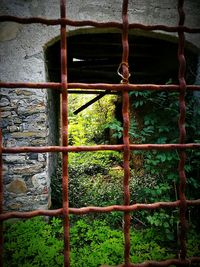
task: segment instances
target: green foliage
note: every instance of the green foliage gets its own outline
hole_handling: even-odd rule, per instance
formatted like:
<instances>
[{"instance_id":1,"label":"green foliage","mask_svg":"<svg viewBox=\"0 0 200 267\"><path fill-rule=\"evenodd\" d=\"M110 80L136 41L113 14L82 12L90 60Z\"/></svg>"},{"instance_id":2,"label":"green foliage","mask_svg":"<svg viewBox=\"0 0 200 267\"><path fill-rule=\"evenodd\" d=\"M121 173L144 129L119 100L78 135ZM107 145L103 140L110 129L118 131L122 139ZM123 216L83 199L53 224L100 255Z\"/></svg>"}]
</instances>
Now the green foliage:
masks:
<instances>
[{"instance_id":1,"label":"green foliage","mask_svg":"<svg viewBox=\"0 0 200 267\"><path fill-rule=\"evenodd\" d=\"M155 143L159 144L168 143L174 143L178 142L179 133L178 124L179 111L178 100L178 93L158 92L152 92L148 91L140 92L134 91L130 93L133 110L131 117L131 121L129 133L133 143ZM148 174L152 177L156 175L162 182L163 178L169 185L174 181L178 181L178 174L177 169L179 158L178 153L169 151L167 152L150 151L152 152L134 151L132 155L142 155L143 159L143 167L144 173ZM194 130L195 126L193 118L193 114L194 98L190 95L188 95L187 116L187 129L192 130L189 136L196 134ZM114 136L120 138L122 135L122 123L115 119L108 125L114 132ZM194 185L196 188L200 186L196 179L191 179L189 178L190 184ZM195 164L191 169L191 162L189 159L190 165L186 164L186 171L188 172L194 169ZM140 114L143 119L140 123L136 119L135 112ZM161 181L161 188L163 185ZM196 183L193 181L196 180Z\"/></svg>"},{"instance_id":2,"label":"green foliage","mask_svg":"<svg viewBox=\"0 0 200 267\"><path fill-rule=\"evenodd\" d=\"M90 205L97 206L105 206L123 203L123 170L122 153L104 151L92 153L69 153L69 198L71 207L81 207ZM122 213L114 212L110 214L91 214L87 220L71 220L75 223L71 229L71 258L72 266L98 266L102 264L114 265L123 262L123 236L119 230L123 226ZM131 203L150 203L162 201L175 201L178 197L179 180L178 173L179 152L175 151L133 151L131 157L131 174L129 185L131 196ZM179 137L178 120L179 114L178 93L160 92L130 92L133 108L129 133L133 143L154 143L158 144L177 143ZM131 251L131 262L140 262L153 259L160 260L164 258L173 257L172 253L165 248L171 244L174 244L171 251L177 246L178 234L178 211L169 209L165 210L161 209L154 211L137 211L132 214L133 225L142 228L131 233L131 240L134 251ZM80 145L106 142L104 134L106 129L110 129L114 138L121 139L123 130L122 123L113 118L113 103L111 99L104 106L104 102L98 102L76 117L72 113L72 108L77 109L79 99L75 97L75 102L72 101L70 111L70 124L69 133L71 145ZM200 166L200 152L196 150L188 150L185 168L187 179L187 199L194 199L199 198L200 180L198 179ZM200 130L195 121L200 114L194 110L194 99L191 94L187 94L187 113L186 122L187 138L186 142L200 142ZM60 171L58 165L58 175L52 179L52 194L54 207L62 207L61 197L62 192ZM189 234L188 242L189 256L198 255L199 242L195 243L195 238L200 239L200 235L194 234ZM135 166L137 155L141 160L141 166L139 170ZM194 218L199 216L191 207L190 212ZM138 121L138 113L142 119ZM117 227L117 230L111 229Z\"/></svg>"},{"instance_id":3,"label":"green foliage","mask_svg":"<svg viewBox=\"0 0 200 267\"><path fill-rule=\"evenodd\" d=\"M133 91L129 93L132 104L130 129L129 134L133 143L153 143L157 144L174 143L179 143L179 130L178 126L179 112L179 93L175 92L169 92ZM141 155L143 159L143 166L142 164L143 173L148 174L152 177L156 176L159 181L159 186L162 187L167 185L171 191L170 199L176 199L178 190L174 190L174 181L176 184L177 189L179 185L178 167L179 157L178 151L136 151L132 152L133 155ZM192 199L199 198L198 192L200 188L199 172L200 164L200 152L197 150L187 150L187 158L185 166L185 170L187 178L187 189L186 194L188 198ZM186 99L186 124L187 137L186 142L200 142L199 111L193 93L187 92L185 99ZM113 133L113 137L120 139L122 136L123 131L122 122L115 118L106 125ZM155 201L152 191L151 202ZM167 84L171 83L170 79ZM163 184L163 179L166 182ZM140 118L138 121L138 114ZM133 161L133 168L134 166L134 159Z\"/></svg>"},{"instance_id":4,"label":"green foliage","mask_svg":"<svg viewBox=\"0 0 200 267\"><path fill-rule=\"evenodd\" d=\"M161 179L158 175L154 175L147 173L147 174L135 172L133 169L131 172L130 185L131 197L135 202L146 203L150 203L162 201L170 201L172 192L171 187L168 182L164 179Z\"/></svg>"},{"instance_id":5,"label":"green foliage","mask_svg":"<svg viewBox=\"0 0 200 267\"><path fill-rule=\"evenodd\" d=\"M178 222L178 213L175 209L175 211L171 211L170 214L165 211L162 209L159 211L157 211L148 215L147 216L147 220L150 224L153 227L157 228L163 235L163 241L176 241L177 237L175 234Z\"/></svg>"},{"instance_id":6,"label":"green foliage","mask_svg":"<svg viewBox=\"0 0 200 267\"><path fill-rule=\"evenodd\" d=\"M92 174L103 173L101 174L107 173L109 168L114 165L117 164L121 164L122 162L122 157L121 153L114 151L99 151L95 152L89 152L73 153L69 153L69 166L71 169L75 169L75 171L81 174L86 173L84 174L94 175Z\"/></svg>"},{"instance_id":7,"label":"green foliage","mask_svg":"<svg viewBox=\"0 0 200 267\"><path fill-rule=\"evenodd\" d=\"M104 206L118 204L122 203L123 195L122 190L123 170L119 166L122 162L122 157L121 153L113 151L103 151L105 152L85 153L74 153L70 154L69 159L69 198L71 207L82 207L91 205L94 206ZM110 221L111 225L121 225L121 218L117 213ZM93 217L98 218L105 218L108 216L104 214L97 214ZM118 166L115 168L112 166Z\"/></svg>"},{"instance_id":8,"label":"green foliage","mask_svg":"<svg viewBox=\"0 0 200 267\"><path fill-rule=\"evenodd\" d=\"M196 257L194 256L198 257L199 256L200 248L200 235L198 231L191 227L189 230L188 235L187 241L186 244L187 242L188 253L188 257Z\"/></svg>"},{"instance_id":9,"label":"green foliage","mask_svg":"<svg viewBox=\"0 0 200 267\"><path fill-rule=\"evenodd\" d=\"M75 226L72 230L72 240L74 235L76 237L79 235L81 237L77 242L73 243L72 248L72 265L77 267L82 266L87 266L94 267L99 266L102 264L114 265L119 264L123 262L124 238L122 231L112 229L103 222L97 221L89 225L82 220L77 222ZM166 259L175 256L172 254L168 253L166 248L160 246L157 242L152 240L152 236L148 233L153 231L149 230L144 230L136 231L131 232L131 260L133 263L137 263L153 259L157 260ZM75 248L75 253L73 248Z\"/></svg>"},{"instance_id":10,"label":"green foliage","mask_svg":"<svg viewBox=\"0 0 200 267\"><path fill-rule=\"evenodd\" d=\"M132 105L134 109L138 112L142 109L142 113L143 119L142 125L138 125L138 122L134 116L133 116L131 124L133 124L133 136L136 135L137 141L139 143L166 143L164 142L172 143L177 142L179 133L178 128L178 118L179 114L178 99L178 93L158 92L145 91L143 92L131 92Z\"/></svg>"},{"instance_id":11,"label":"green foliage","mask_svg":"<svg viewBox=\"0 0 200 267\"><path fill-rule=\"evenodd\" d=\"M108 124L112 121L114 112L114 102L117 96L105 96L76 115L75 116L73 112L88 102L97 95L70 95L69 98L69 145L83 145L103 143L106 141L106 134L105 129L107 124Z\"/></svg>"},{"instance_id":12,"label":"green foliage","mask_svg":"<svg viewBox=\"0 0 200 267\"><path fill-rule=\"evenodd\" d=\"M93 266L98 266L102 264L115 264L123 262L123 236L121 232L117 230L113 230L103 222L99 221L95 221L89 225L84 220L79 220L74 226L71 230L71 237L72 241L71 250L71 265L75 267L84 266L92 267Z\"/></svg>"},{"instance_id":13,"label":"green foliage","mask_svg":"<svg viewBox=\"0 0 200 267\"><path fill-rule=\"evenodd\" d=\"M117 200L122 191L121 186L117 186L121 181L123 176L123 172L119 173L120 179L114 178L114 170L112 174L110 172L113 166L119 166L122 162L122 157L121 153L114 151L100 151L93 153L85 152L77 153L69 153L69 199L71 207L80 207L88 205L98 205L102 206L106 204L117 203ZM52 177L51 181L52 191L52 198L53 208L57 208L62 206L62 188L61 173L61 169L58 165L58 167L56 175ZM113 183L116 183L116 187L113 186ZM121 171L116 170L116 174Z\"/></svg>"},{"instance_id":14,"label":"green foliage","mask_svg":"<svg viewBox=\"0 0 200 267\"><path fill-rule=\"evenodd\" d=\"M174 143L179 143L179 133L178 123L179 115L179 100L178 102L179 93L175 92L155 92L146 91L142 92L131 92L130 94L133 110L132 120L131 121L130 134L134 143L153 143L157 144ZM143 160L143 166L142 164L143 173L147 173L152 177L157 177L158 181L157 185L158 187L154 189L150 188L148 200L152 202L159 201L160 191L164 194L171 191L171 194L168 194L168 201L177 199L179 183L178 169L179 155L178 151L137 151L133 151L133 158L139 154ZM199 194L196 192L200 190L199 170L200 151L187 150L187 158L185 166L185 170L187 179L187 189L186 194L189 199L199 198ZM186 113L186 125L187 137L186 142L198 142L200 135L199 119L197 115L198 111L195 107L196 100L192 93L188 92L185 97L187 110ZM135 114L140 114L140 121ZM166 198L163 199L165 202Z\"/></svg>"},{"instance_id":15,"label":"green foliage","mask_svg":"<svg viewBox=\"0 0 200 267\"><path fill-rule=\"evenodd\" d=\"M22 220L14 222L6 222L4 230L5 231L4 258L6 267L13 267L20 266L24 267L63 266L63 234L62 219L54 218L48 222L41 218L33 218L28 220ZM70 228L70 241L71 247L70 259L72 267L96 267L102 264L115 265L123 263L124 245L124 236L122 230L118 229L113 229L107 225L105 221L81 219L75 222ZM163 242L163 233L157 230L157 227L137 230L131 229L130 237L131 243L131 262L138 263L150 260L161 260L175 257L175 252L173 252L173 247L169 248L169 244ZM189 232L187 243L188 245L188 256L198 256L200 244L200 236L192 228Z\"/></svg>"},{"instance_id":16,"label":"green foliage","mask_svg":"<svg viewBox=\"0 0 200 267\"><path fill-rule=\"evenodd\" d=\"M121 139L120 138L122 137L123 133L123 129L122 122L117 120L115 117L113 120L105 125L105 128L111 129L113 132L112 136L115 138Z\"/></svg>"},{"instance_id":17,"label":"green foliage","mask_svg":"<svg viewBox=\"0 0 200 267\"><path fill-rule=\"evenodd\" d=\"M63 240L58 238L58 235L62 232L61 228L56 230L54 223L56 220L55 218L50 225L40 218L34 218L29 220L6 223L5 230L4 250L5 250L4 258L5 262L5 267L14 267L18 266L23 267L32 267L38 266L42 267L53 266L62 266L63 258Z\"/></svg>"},{"instance_id":18,"label":"green foliage","mask_svg":"<svg viewBox=\"0 0 200 267\"><path fill-rule=\"evenodd\" d=\"M173 193L172 189L168 181L160 179L160 177L156 175L144 174L139 175L138 173L134 174L132 171L131 176L130 184L131 198L132 200L138 203L151 203L163 201L171 201ZM141 224L156 228L160 232L162 232L163 240L168 241L172 241L172 240L176 242L177 237L176 232L176 227L178 219L176 211L159 209L158 211L138 211L134 212L134 217L136 225L138 220Z\"/></svg>"}]
</instances>

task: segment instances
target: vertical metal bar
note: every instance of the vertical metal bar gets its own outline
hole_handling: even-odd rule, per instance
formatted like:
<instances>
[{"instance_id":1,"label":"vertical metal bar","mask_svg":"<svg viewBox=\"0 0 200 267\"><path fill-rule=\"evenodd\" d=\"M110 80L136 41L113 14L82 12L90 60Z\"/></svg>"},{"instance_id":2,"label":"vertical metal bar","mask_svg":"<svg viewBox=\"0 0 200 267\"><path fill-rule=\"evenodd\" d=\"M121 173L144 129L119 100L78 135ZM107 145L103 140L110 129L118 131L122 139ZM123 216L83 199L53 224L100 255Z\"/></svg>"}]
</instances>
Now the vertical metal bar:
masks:
<instances>
[{"instance_id":1,"label":"vertical metal bar","mask_svg":"<svg viewBox=\"0 0 200 267\"><path fill-rule=\"evenodd\" d=\"M124 164L124 178L123 182L124 192L124 205L130 205L130 193L129 189L130 169L130 164L129 162L130 158L130 154L129 131L129 123L130 125L129 116L129 98L128 91L123 91L122 96L123 104L122 108L123 122L123 134L124 152L123 156ZM123 24L122 35L122 46L123 50L122 55L122 76L123 78L122 83L128 83L129 74L128 61L129 52L128 33L128 29L129 25L128 20L128 0L123 0L122 15ZM129 212L124 212L124 235L125 239L124 254L125 265L126 267L130 266L130 221L131 221Z\"/></svg>"},{"instance_id":2,"label":"vertical metal bar","mask_svg":"<svg viewBox=\"0 0 200 267\"><path fill-rule=\"evenodd\" d=\"M61 24L61 75L62 97L61 101L62 111L61 117L62 115L62 145L64 146L68 146L68 104L67 81L67 49L66 30L66 26L63 24ZM64 265L65 267L69 267L70 265L70 252L69 229L69 211L68 188L68 153L63 151L62 156L62 179L63 205L64 227ZM60 0L61 19L62 18L66 18L66 0Z\"/></svg>"},{"instance_id":3,"label":"vertical metal bar","mask_svg":"<svg viewBox=\"0 0 200 267\"><path fill-rule=\"evenodd\" d=\"M186 62L184 54L184 50L185 38L183 30L178 32L179 42L178 49L179 71L179 76L178 74L180 91L179 96L179 102L180 112L178 126L179 124L179 144L185 144L186 132L185 126L186 106L185 101L186 83L185 78ZM186 247L186 230L187 232L186 215L187 205L185 193L186 187L186 177L184 168L186 159L186 154L184 150L180 150L179 155L180 159L178 168L180 181L179 191L180 205L180 227L181 225L180 234L180 258L184 260L186 257L187 250ZM184 25L185 15L183 8L184 0L178 0L179 23L180 26Z\"/></svg>"},{"instance_id":4,"label":"vertical metal bar","mask_svg":"<svg viewBox=\"0 0 200 267\"><path fill-rule=\"evenodd\" d=\"M3 212L3 177L2 170L3 166L2 157L2 130L0 126L0 214L4 213ZM0 224L0 267L3 267L3 221L1 221ZM1 111L0 113L0 121L1 119ZM0 123L1 125L1 120Z\"/></svg>"}]
</instances>

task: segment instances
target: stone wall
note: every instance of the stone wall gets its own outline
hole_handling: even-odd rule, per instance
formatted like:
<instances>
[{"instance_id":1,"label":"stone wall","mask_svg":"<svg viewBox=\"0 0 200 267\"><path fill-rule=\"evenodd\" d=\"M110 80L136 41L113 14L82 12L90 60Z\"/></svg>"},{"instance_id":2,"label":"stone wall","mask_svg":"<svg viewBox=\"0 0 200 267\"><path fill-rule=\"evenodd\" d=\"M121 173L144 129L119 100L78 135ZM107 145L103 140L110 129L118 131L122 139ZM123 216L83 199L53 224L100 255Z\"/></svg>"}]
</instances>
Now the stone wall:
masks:
<instances>
[{"instance_id":1,"label":"stone wall","mask_svg":"<svg viewBox=\"0 0 200 267\"><path fill-rule=\"evenodd\" d=\"M54 142L49 143L49 139L54 140L52 135L55 135L49 126L50 120L53 116L47 111L51 109L51 103L48 99L48 90L19 89L13 90L1 89L1 99L0 103L2 114L3 142L4 146L44 146ZM0 24L0 52L1 64L0 69L1 77L1 81L9 81L13 82L18 81L37 82L42 82L48 79L46 73L44 55L44 45L55 36L59 34L58 30L54 29L54 36L51 32L45 33L47 28L41 25L21 25L10 22L6 22ZM4 200L4 205L5 209L14 210L23 210L44 209L49 208L51 203L50 179L53 169L49 168L55 160L49 155L44 153L42 154L25 153L27 154L6 155L3 157L4 169L4 187L5 191ZM17 15L20 15L20 10Z\"/></svg>"},{"instance_id":2,"label":"stone wall","mask_svg":"<svg viewBox=\"0 0 200 267\"><path fill-rule=\"evenodd\" d=\"M22 89L10 90L1 88L1 101L0 102L3 134L3 144L8 147L17 146L41 146L57 144L58 136L56 132L55 121L58 117L55 113L57 103L54 99L54 95L46 90L38 90ZM38 24L22 25L11 22L4 22L0 24L0 77L1 81L20 82L44 82L48 80L48 74L46 71L46 65L44 53L46 45L50 45L59 34L59 26L46 26ZM5 209L18 210L28 210L46 208L50 208L50 177L56 167L55 158L51 155L45 153L41 154L24 153L26 154L9 155L5 155L3 159L4 163L4 186L5 190L4 203ZM176 1L169 0L165 1L156 0L148 0L148 5L146 0L130 1L129 10L130 22L136 22L148 24L158 24L177 25L178 17L177 19ZM116 0L103 1L76 0L78 1L69 0L67 6L67 11L69 18L79 20L88 19L92 19L100 21L121 20L121 5L122 1ZM5 0L0 0L0 15L31 16L41 16L49 18L55 18L59 17L59 0L13 0L9 1ZM185 10L187 11L186 24L193 27L198 25L200 6L200 1L192 0L186 2ZM198 34L195 35L187 34L187 40L195 45L199 47L200 43ZM69 27L69 31L74 30Z\"/></svg>"}]
</instances>

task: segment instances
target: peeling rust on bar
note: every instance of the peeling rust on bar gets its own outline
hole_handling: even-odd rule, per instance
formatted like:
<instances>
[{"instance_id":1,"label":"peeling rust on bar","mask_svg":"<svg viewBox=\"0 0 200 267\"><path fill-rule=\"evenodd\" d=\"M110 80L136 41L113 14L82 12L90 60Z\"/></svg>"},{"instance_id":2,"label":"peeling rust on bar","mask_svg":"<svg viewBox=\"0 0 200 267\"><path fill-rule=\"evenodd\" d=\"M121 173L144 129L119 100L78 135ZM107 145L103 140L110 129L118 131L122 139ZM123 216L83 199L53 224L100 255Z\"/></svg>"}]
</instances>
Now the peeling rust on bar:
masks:
<instances>
[{"instance_id":1,"label":"peeling rust on bar","mask_svg":"<svg viewBox=\"0 0 200 267\"><path fill-rule=\"evenodd\" d=\"M123 28L123 24L118 22L113 21L107 22L100 22L89 20L77 21L64 18L56 19L48 19L40 17L19 17L15 16L3 15L4 16L0 16L0 22L9 21L17 22L18 23L25 24L40 23L48 26L50 25L54 26L58 25L69 26L79 27L90 26L98 28L107 28L109 27L121 29ZM130 23L129 25L129 29L140 29L148 31L155 31L160 30L168 32L176 32L180 31L188 33L200 33L200 28L190 28L182 25L173 27L157 24L159 25L146 25L138 23Z\"/></svg>"},{"instance_id":2,"label":"peeling rust on bar","mask_svg":"<svg viewBox=\"0 0 200 267\"><path fill-rule=\"evenodd\" d=\"M15 153L23 153L30 152L35 153L56 152L72 152L93 151L99 151L108 150L123 151L124 149L124 145L97 145L93 146L71 146L65 147L61 146L57 146L35 147L3 147L2 149L2 153L8 154ZM200 149L200 143L190 143L186 144L130 144L130 149L133 150L151 150L168 151L172 150L191 149Z\"/></svg>"},{"instance_id":3,"label":"peeling rust on bar","mask_svg":"<svg viewBox=\"0 0 200 267\"><path fill-rule=\"evenodd\" d=\"M55 216L61 216L63 213L63 208L55 210L37 210L25 212L21 212L17 211L9 212L8 211L0 215L0 221L2 221L14 218L22 218L26 219L38 216L50 216L48 217Z\"/></svg>"},{"instance_id":4,"label":"peeling rust on bar","mask_svg":"<svg viewBox=\"0 0 200 267\"><path fill-rule=\"evenodd\" d=\"M67 148L68 144L68 102L67 81L67 46L66 25L61 23L60 35L62 36L60 41L61 45L60 50L61 48L61 86L62 92L61 97L62 95L61 102L61 114L62 118L61 119L62 123L61 127L62 141L62 146ZM69 210L68 187L68 152L63 150L62 155L62 188L63 208L63 212L64 240L64 267L70 267L70 249L69 226L70 226L69 219ZM66 0L60 0L60 7L61 19L66 19Z\"/></svg>"},{"instance_id":5,"label":"peeling rust on bar","mask_svg":"<svg viewBox=\"0 0 200 267\"><path fill-rule=\"evenodd\" d=\"M180 31L178 33L179 40L178 45L178 49L179 71L178 76L180 87L179 100L180 112L178 124L179 126L179 140L180 144L184 144L186 137L185 121L186 113L186 105L185 101L186 85L185 77L186 63L184 52L184 48L185 40L184 32ZM187 205L185 193L186 189L186 179L185 168L186 154L184 150L182 150L178 153L180 158L178 167L180 182L179 188L180 210L180 259L185 261L187 252L186 243L186 238L187 226L186 217ZM185 19L185 14L183 8L184 0L178 0L179 23L179 26L183 26Z\"/></svg>"},{"instance_id":6,"label":"peeling rust on bar","mask_svg":"<svg viewBox=\"0 0 200 267\"><path fill-rule=\"evenodd\" d=\"M61 83L47 82L40 83L26 82L0 82L0 87L2 88L6 88L10 89L15 88L22 88L39 89L57 89L61 90Z\"/></svg>"},{"instance_id":7,"label":"peeling rust on bar","mask_svg":"<svg viewBox=\"0 0 200 267\"><path fill-rule=\"evenodd\" d=\"M125 91L123 90L132 91L130 90L139 91L149 90L154 91L179 91L179 85L166 85L146 84L100 84L95 84L75 83L69 83L68 86L68 88L75 89L75 88L84 89L97 89L108 90ZM187 85L187 91L200 91L200 85Z\"/></svg>"},{"instance_id":8,"label":"peeling rust on bar","mask_svg":"<svg viewBox=\"0 0 200 267\"><path fill-rule=\"evenodd\" d=\"M131 205L127 206L119 205L115 205L103 207L99 207L92 206L77 208L69 208L69 213L71 214L78 215L82 215L90 213L102 213L117 212L115 211L122 212L128 212L140 210L153 210L163 208L178 208L180 205L180 200L178 200L174 202L157 202L148 204L144 203L138 203ZM59 209L53 210L38 210L27 212L6 212L0 215L0 221L9 220L7 219L16 218L29 218L37 216L62 216L63 214L63 208ZM187 200L187 205L190 206L200 206L200 199L196 199L198 200Z\"/></svg>"},{"instance_id":9,"label":"peeling rust on bar","mask_svg":"<svg viewBox=\"0 0 200 267\"><path fill-rule=\"evenodd\" d=\"M78 89L76 90L82 89L89 90L94 89L98 90L119 91L125 91L123 90L132 91L143 91L147 90L154 91L175 91L179 92L180 90L180 86L175 84L169 85L144 84L111 84L97 83L93 84L81 83L68 83L68 89ZM18 82L14 83L6 82L0 82L0 88L12 89L13 88L22 88L39 89L43 88L44 89L52 89L61 91L61 83L50 83L52 82L46 83L22 83ZM200 91L200 85L187 85L187 91Z\"/></svg>"},{"instance_id":10,"label":"peeling rust on bar","mask_svg":"<svg viewBox=\"0 0 200 267\"><path fill-rule=\"evenodd\" d=\"M124 205L129 207L130 203L130 192L129 188L130 170L130 152L129 129L130 125L129 116L129 95L127 89L122 94L122 106L123 128L123 136L124 150L123 154L124 176L123 182L124 198ZM129 54L128 31L129 27L128 16L128 0L123 0L122 13L123 28L122 29L122 63L121 61L122 74L120 75L122 78L121 84L128 84L130 74L129 73L128 60ZM129 212L124 212L124 238L125 242L124 247L124 257L125 267L130 267L130 228L131 218Z\"/></svg>"}]
</instances>

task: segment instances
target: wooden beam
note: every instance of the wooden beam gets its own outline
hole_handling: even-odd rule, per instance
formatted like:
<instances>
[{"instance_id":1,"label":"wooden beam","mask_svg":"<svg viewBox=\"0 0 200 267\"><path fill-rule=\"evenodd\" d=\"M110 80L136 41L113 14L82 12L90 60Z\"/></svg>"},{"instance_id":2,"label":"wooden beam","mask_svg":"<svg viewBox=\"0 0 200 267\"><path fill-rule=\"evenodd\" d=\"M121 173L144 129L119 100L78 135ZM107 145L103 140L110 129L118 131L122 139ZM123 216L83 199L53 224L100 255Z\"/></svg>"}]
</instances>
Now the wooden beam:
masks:
<instances>
[{"instance_id":1,"label":"wooden beam","mask_svg":"<svg viewBox=\"0 0 200 267\"><path fill-rule=\"evenodd\" d=\"M74 112L73 111L74 115L76 115L91 105L103 97L108 93L106 92L104 92L100 94L85 104L79 108L75 111Z\"/></svg>"}]
</instances>

